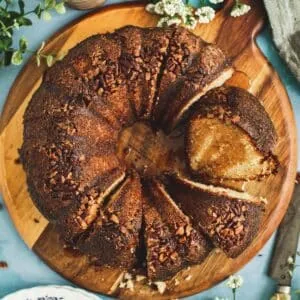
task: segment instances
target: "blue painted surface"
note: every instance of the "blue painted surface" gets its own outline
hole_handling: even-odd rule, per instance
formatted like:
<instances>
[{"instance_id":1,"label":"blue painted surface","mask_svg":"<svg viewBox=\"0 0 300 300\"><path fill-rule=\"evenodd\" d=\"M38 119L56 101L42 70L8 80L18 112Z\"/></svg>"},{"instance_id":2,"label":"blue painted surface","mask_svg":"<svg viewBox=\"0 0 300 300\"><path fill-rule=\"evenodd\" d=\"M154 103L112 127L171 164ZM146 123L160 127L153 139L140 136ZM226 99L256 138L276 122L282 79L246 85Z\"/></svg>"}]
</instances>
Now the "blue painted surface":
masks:
<instances>
[{"instance_id":1,"label":"blue painted surface","mask_svg":"<svg viewBox=\"0 0 300 300\"><path fill-rule=\"evenodd\" d=\"M0 297L22 288L31 287L38 285L55 284L71 284L46 266L32 251L30 251L21 239L15 229L5 207L0 212L0 260L6 261L9 266L7 269L0 269ZM239 272L245 279L244 285L238 292L238 299L253 300L260 300L269 299L275 287L274 283L266 274L274 240L274 235L258 255ZM300 85L295 79L278 55L277 51L271 39L271 34L268 27L258 36L258 44L271 63L277 70L283 82L286 87L296 114L296 119L299 127L300 121ZM17 33L20 36L25 35L30 43L31 49L36 49L40 45L42 41L47 39L60 28L84 13L69 9L66 15L54 15L51 22L46 22L38 20L34 23L34 27L26 28ZM0 70L0 110L2 110L7 94L21 67L12 66L8 68ZM224 283L220 284L209 290L189 298L195 300L205 300L212 299L216 296L231 297L231 291L226 287ZM300 288L300 270L296 270L293 281L294 288ZM36 5L36 1L28 0L26 5L34 7ZM106 2L111 3L118 2L118 0ZM0 203L4 202L0 197Z\"/></svg>"}]
</instances>

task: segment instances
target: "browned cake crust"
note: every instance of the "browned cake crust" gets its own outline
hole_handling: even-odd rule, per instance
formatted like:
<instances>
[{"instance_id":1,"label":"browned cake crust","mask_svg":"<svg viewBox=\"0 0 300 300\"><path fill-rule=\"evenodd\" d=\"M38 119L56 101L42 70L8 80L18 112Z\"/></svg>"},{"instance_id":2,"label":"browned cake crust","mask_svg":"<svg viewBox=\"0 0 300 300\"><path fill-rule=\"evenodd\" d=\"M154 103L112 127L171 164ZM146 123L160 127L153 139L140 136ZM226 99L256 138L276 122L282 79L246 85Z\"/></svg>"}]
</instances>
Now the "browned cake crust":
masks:
<instances>
[{"instance_id":1,"label":"browned cake crust","mask_svg":"<svg viewBox=\"0 0 300 300\"><path fill-rule=\"evenodd\" d=\"M170 104L171 99L162 96L165 92L173 82L182 76L190 65L197 54L207 43L197 36L182 27L179 27L175 29L172 37L169 44L169 50L165 60L164 67L159 84L157 92L157 97L155 100L155 108L153 112L153 118L155 122L160 120L162 116L165 111L167 105Z\"/></svg>"},{"instance_id":2,"label":"browned cake crust","mask_svg":"<svg viewBox=\"0 0 300 300\"><path fill-rule=\"evenodd\" d=\"M242 193L240 193L241 197L235 197L229 189L222 191L210 187L206 190L203 185L196 185L177 176L171 176L168 191L184 213L190 216L193 225L200 228L211 240L215 246L221 248L227 256L234 258L240 255L251 243L257 234L260 227L261 221L263 215L264 207L263 203L254 198L250 199L243 199Z\"/></svg>"},{"instance_id":3,"label":"browned cake crust","mask_svg":"<svg viewBox=\"0 0 300 300\"><path fill-rule=\"evenodd\" d=\"M100 211L96 220L89 231L87 238L84 234L76 244L83 252L96 257L98 264L117 267L130 268L136 263L136 251L139 241L139 236L142 220L142 207L141 186L138 174L135 173L127 178L121 186L111 198L105 207Z\"/></svg>"},{"instance_id":4,"label":"browned cake crust","mask_svg":"<svg viewBox=\"0 0 300 300\"><path fill-rule=\"evenodd\" d=\"M199 263L204 260L212 248L201 232L195 230L191 224L189 219L177 206L166 192L163 185L158 180L152 180L147 182L146 190L148 195L146 200L144 216L146 228L145 229L145 234L147 253L147 267L148 277L153 280L165 280L172 276L184 267L192 264Z\"/></svg>"},{"instance_id":5,"label":"browned cake crust","mask_svg":"<svg viewBox=\"0 0 300 300\"><path fill-rule=\"evenodd\" d=\"M169 132L177 125L181 118L191 105L196 102L199 98L209 90L214 87L222 85L232 75L233 71L228 60L222 50L215 45L209 44L202 47L199 52L195 56L191 64L185 71L184 75L180 77L170 85L160 97L160 102L165 103L163 111L159 112L161 117L160 123L166 132Z\"/></svg>"}]
</instances>

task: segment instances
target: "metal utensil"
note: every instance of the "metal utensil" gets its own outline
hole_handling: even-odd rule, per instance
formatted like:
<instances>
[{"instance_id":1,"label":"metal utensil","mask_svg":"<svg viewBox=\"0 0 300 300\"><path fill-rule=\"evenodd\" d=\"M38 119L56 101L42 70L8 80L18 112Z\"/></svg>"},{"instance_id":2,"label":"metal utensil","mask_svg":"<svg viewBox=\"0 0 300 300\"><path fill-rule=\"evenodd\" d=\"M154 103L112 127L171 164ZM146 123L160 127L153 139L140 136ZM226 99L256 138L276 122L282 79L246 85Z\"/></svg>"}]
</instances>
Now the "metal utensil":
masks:
<instances>
[{"instance_id":1,"label":"metal utensil","mask_svg":"<svg viewBox=\"0 0 300 300\"><path fill-rule=\"evenodd\" d=\"M270 277L274 279L278 284L276 293L272 299L277 299L279 300L284 299L286 300L291 299L291 283L292 277L290 271L291 267L291 263L287 262L290 256L295 262L295 259L299 237L300 225L300 184L296 184L292 200L285 216L279 227L273 252L271 263L269 269L269 273Z\"/></svg>"}]
</instances>

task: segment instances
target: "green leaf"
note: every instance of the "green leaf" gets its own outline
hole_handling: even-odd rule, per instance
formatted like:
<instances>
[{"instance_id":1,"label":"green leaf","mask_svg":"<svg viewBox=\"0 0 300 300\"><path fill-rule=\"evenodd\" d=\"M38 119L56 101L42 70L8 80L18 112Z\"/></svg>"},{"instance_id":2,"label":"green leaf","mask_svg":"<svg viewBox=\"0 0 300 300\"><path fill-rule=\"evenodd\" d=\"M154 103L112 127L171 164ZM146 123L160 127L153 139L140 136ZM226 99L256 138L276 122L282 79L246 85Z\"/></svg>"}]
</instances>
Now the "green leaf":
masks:
<instances>
[{"instance_id":1,"label":"green leaf","mask_svg":"<svg viewBox=\"0 0 300 300\"><path fill-rule=\"evenodd\" d=\"M18 3L21 14L24 14L24 9L25 5L23 0L18 0Z\"/></svg>"},{"instance_id":2,"label":"green leaf","mask_svg":"<svg viewBox=\"0 0 300 300\"><path fill-rule=\"evenodd\" d=\"M11 58L11 63L15 65L20 65L23 61L23 56L21 51L17 51L13 52L13 54Z\"/></svg>"},{"instance_id":3,"label":"green leaf","mask_svg":"<svg viewBox=\"0 0 300 300\"><path fill-rule=\"evenodd\" d=\"M56 0L45 0L44 4L45 2L45 8L48 9L53 9L54 8L56 4Z\"/></svg>"},{"instance_id":4,"label":"green leaf","mask_svg":"<svg viewBox=\"0 0 300 300\"><path fill-rule=\"evenodd\" d=\"M65 14L66 11L65 6L63 2L61 2L57 4L56 3L55 8L56 12L60 14Z\"/></svg>"},{"instance_id":5,"label":"green leaf","mask_svg":"<svg viewBox=\"0 0 300 300\"><path fill-rule=\"evenodd\" d=\"M32 25L32 22L29 18L21 17L19 18L17 19L19 20L17 20L20 26L28 26Z\"/></svg>"},{"instance_id":6,"label":"green leaf","mask_svg":"<svg viewBox=\"0 0 300 300\"><path fill-rule=\"evenodd\" d=\"M4 54L4 65L6 66L11 64L11 59L13 52L11 51L6 51Z\"/></svg>"},{"instance_id":7,"label":"green leaf","mask_svg":"<svg viewBox=\"0 0 300 300\"><path fill-rule=\"evenodd\" d=\"M34 11L34 13L39 17L37 18L41 18L42 8L41 9L41 4L38 4L33 11Z\"/></svg>"},{"instance_id":8,"label":"green leaf","mask_svg":"<svg viewBox=\"0 0 300 300\"><path fill-rule=\"evenodd\" d=\"M293 292L296 294L300 294L300 289L296 290Z\"/></svg>"},{"instance_id":9,"label":"green leaf","mask_svg":"<svg viewBox=\"0 0 300 300\"><path fill-rule=\"evenodd\" d=\"M42 14L42 19L45 21L50 21L52 18L51 14L47 11L43 11Z\"/></svg>"},{"instance_id":10,"label":"green leaf","mask_svg":"<svg viewBox=\"0 0 300 300\"><path fill-rule=\"evenodd\" d=\"M28 42L23 36L19 41L19 50L23 53L27 50L28 46Z\"/></svg>"},{"instance_id":11,"label":"green leaf","mask_svg":"<svg viewBox=\"0 0 300 300\"><path fill-rule=\"evenodd\" d=\"M12 39L8 37L4 37L0 39L0 50L2 50L7 51L10 47L11 46L13 41L12 40Z\"/></svg>"},{"instance_id":12,"label":"green leaf","mask_svg":"<svg viewBox=\"0 0 300 300\"><path fill-rule=\"evenodd\" d=\"M46 58L46 62L48 67L51 67L52 66L54 61L54 57L52 55L48 55Z\"/></svg>"}]
</instances>

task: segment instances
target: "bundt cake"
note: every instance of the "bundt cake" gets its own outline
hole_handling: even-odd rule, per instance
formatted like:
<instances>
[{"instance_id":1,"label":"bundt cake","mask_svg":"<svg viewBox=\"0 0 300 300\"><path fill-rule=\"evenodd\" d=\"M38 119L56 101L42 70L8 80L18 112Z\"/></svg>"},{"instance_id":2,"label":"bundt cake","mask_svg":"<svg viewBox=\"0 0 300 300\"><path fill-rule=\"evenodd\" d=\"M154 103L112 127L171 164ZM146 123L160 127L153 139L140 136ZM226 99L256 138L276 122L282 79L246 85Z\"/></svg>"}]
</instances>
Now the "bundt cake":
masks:
<instances>
[{"instance_id":1,"label":"bundt cake","mask_svg":"<svg viewBox=\"0 0 300 300\"><path fill-rule=\"evenodd\" d=\"M263 107L255 97L240 89L228 87L214 88L222 85L234 72L229 60L217 45L209 44L184 28L141 28L133 26L126 26L111 33L95 35L85 40L69 51L65 58L47 70L39 88L33 96L24 115L24 141L19 153L27 176L28 187L35 205L50 222L54 223L64 242L90 256L97 264L118 268L130 269L139 265L141 259L150 280L164 280L170 278L183 268L203 261L213 247L219 247L230 257L236 257L249 245L259 229L263 206L250 195L218 187L208 186L198 181L211 182L217 184L224 180L255 180L276 172L277 161L272 152L276 142L276 135L273 125ZM191 119L187 113L192 105L196 105ZM184 170L185 177L173 175Z\"/></svg>"}]
</instances>

